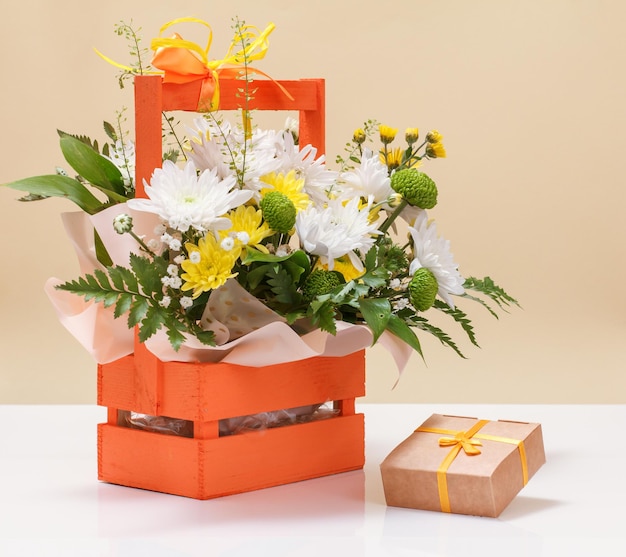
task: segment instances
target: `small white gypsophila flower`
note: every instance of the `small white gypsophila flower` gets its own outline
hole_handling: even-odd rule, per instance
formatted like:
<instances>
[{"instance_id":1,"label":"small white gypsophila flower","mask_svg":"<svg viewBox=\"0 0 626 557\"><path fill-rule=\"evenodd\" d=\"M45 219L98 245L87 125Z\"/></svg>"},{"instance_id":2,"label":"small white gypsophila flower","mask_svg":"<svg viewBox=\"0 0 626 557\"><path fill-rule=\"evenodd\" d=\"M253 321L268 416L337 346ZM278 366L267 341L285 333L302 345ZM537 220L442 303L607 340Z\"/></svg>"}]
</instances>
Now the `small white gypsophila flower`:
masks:
<instances>
[{"instance_id":1,"label":"small white gypsophila flower","mask_svg":"<svg viewBox=\"0 0 626 557\"><path fill-rule=\"evenodd\" d=\"M173 251L180 251L182 247L182 243L179 239L173 238L168 244L169 248Z\"/></svg>"},{"instance_id":2,"label":"small white gypsophila flower","mask_svg":"<svg viewBox=\"0 0 626 557\"><path fill-rule=\"evenodd\" d=\"M159 305L165 308L169 307L171 303L171 297L166 295L164 296L163 296L162 300L159 301Z\"/></svg>"},{"instance_id":3,"label":"small white gypsophila flower","mask_svg":"<svg viewBox=\"0 0 626 557\"><path fill-rule=\"evenodd\" d=\"M173 261L178 265L180 265L186 258L184 254L180 254L174 258Z\"/></svg>"},{"instance_id":4,"label":"small white gypsophila flower","mask_svg":"<svg viewBox=\"0 0 626 557\"><path fill-rule=\"evenodd\" d=\"M392 303L392 307L394 311L399 311L406 308L410 306L409 302L406 298L402 298Z\"/></svg>"},{"instance_id":5,"label":"small white gypsophila flower","mask_svg":"<svg viewBox=\"0 0 626 557\"><path fill-rule=\"evenodd\" d=\"M164 244L169 244L170 241L174 239L169 233L165 232L163 232L160 238L161 242L166 243Z\"/></svg>"},{"instance_id":6,"label":"small white gypsophila flower","mask_svg":"<svg viewBox=\"0 0 626 557\"><path fill-rule=\"evenodd\" d=\"M234 239L232 237L228 236L221 241L220 246L223 250L228 251L232 250L235 245Z\"/></svg>"},{"instance_id":7,"label":"small white gypsophila flower","mask_svg":"<svg viewBox=\"0 0 626 557\"><path fill-rule=\"evenodd\" d=\"M154 234L160 236L166 234L166 228L165 224L161 223L154 228Z\"/></svg>"},{"instance_id":8,"label":"small white gypsophila flower","mask_svg":"<svg viewBox=\"0 0 626 557\"><path fill-rule=\"evenodd\" d=\"M236 237L242 244L247 245L250 241L250 236L247 232L243 231L241 231L236 233Z\"/></svg>"},{"instance_id":9,"label":"small white gypsophila flower","mask_svg":"<svg viewBox=\"0 0 626 557\"><path fill-rule=\"evenodd\" d=\"M193 304L193 299L188 296L184 296L180 298L180 303L181 307L185 309L191 307Z\"/></svg>"},{"instance_id":10,"label":"small white gypsophila flower","mask_svg":"<svg viewBox=\"0 0 626 557\"><path fill-rule=\"evenodd\" d=\"M395 290L399 290L403 287L402 286L400 279L396 278L390 280L389 285L390 288Z\"/></svg>"},{"instance_id":11,"label":"small white gypsophila flower","mask_svg":"<svg viewBox=\"0 0 626 557\"><path fill-rule=\"evenodd\" d=\"M284 257L290 254L291 251L289 246L285 244L283 244L276 249L276 253L275 255L279 257Z\"/></svg>"},{"instance_id":12,"label":"small white gypsophila flower","mask_svg":"<svg viewBox=\"0 0 626 557\"><path fill-rule=\"evenodd\" d=\"M194 264L198 264L201 260L201 256L199 251L193 251L189 256L189 260Z\"/></svg>"},{"instance_id":13,"label":"small white gypsophila flower","mask_svg":"<svg viewBox=\"0 0 626 557\"><path fill-rule=\"evenodd\" d=\"M153 238L149 240L148 239L147 246L151 251L156 252L161 247L161 243L157 240Z\"/></svg>"},{"instance_id":14,"label":"small white gypsophila flower","mask_svg":"<svg viewBox=\"0 0 626 557\"><path fill-rule=\"evenodd\" d=\"M169 266L168 264L167 271L168 275L173 276L178 276L179 270L178 266L174 264L170 264Z\"/></svg>"},{"instance_id":15,"label":"small white gypsophila flower","mask_svg":"<svg viewBox=\"0 0 626 557\"><path fill-rule=\"evenodd\" d=\"M167 287L174 289L179 289L182 285L182 280L180 277L176 276L165 276L161 278L161 280L162 284Z\"/></svg>"}]
</instances>

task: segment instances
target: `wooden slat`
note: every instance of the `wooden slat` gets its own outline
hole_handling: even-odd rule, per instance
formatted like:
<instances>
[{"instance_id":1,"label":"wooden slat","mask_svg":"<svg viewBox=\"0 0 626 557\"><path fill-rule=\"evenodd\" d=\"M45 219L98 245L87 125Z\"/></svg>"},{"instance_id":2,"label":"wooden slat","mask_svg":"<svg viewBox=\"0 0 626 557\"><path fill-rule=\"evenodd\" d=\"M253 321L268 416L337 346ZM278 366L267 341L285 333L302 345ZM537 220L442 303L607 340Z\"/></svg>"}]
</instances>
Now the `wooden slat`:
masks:
<instances>
[{"instance_id":1,"label":"wooden slat","mask_svg":"<svg viewBox=\"0 0 626 557\"><path fill-rule=\"evenodd\" d=\"M201 499L213 498L362 468L364 461L364 421L361 415L333 418L326 420L209 440L202 440L157 434L104 424L98 426L98 478L111 483Z\"/></svg>"}]
</instances>

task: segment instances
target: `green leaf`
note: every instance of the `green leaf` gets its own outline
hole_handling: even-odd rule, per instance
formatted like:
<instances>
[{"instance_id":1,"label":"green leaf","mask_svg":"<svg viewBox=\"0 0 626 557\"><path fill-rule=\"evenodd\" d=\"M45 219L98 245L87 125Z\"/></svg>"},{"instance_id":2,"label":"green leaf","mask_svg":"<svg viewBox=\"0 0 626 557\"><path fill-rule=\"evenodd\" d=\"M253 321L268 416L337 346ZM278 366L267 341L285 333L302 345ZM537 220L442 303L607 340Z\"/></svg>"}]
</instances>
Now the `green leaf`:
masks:
<instances>
[{"instance_id":1,"label":"green leaf","mask_svg":"<svg viewBox=\"0 0 626 557\"><path fill-rule=\"evenodd\" d=\"M102 265L106 267L110 267L113 263L113 262L98 232L94 228L94 242L96 255L97 259Z\"/></svg>"},{"instance_id":2,"label":"green leaf","mask_svg":"<svg viewBox=\"0 0 626 557\"><path fill-rule=\"evenodd\" d=\"M464 288L476 291L482 293L490 298L503 309L508 305L513 304L520 307L519 302L505 292L500 286L496 285L490 277L484 277L482 280L474 277L468 277L463 284Z\"/></svg>"},{"instance_id":3,"label":"green leaf","mask_svg":"<svg viewBox=\"0 0 626 557\"><path fill-rule=\"evenodd\" d=\"M149 308L149 303L148 299L141 297L136 297L133 301L131 305L129 310L128 321L128 327L131 328L139 324L146 315Z\"/></svg>"},{"instance_id":4,"label":"green leaf","mask_svg":"<svg viewBox=\"0 0 626 557\"><path fill-rule=\"evenodd\" d=\"M115 142L118 138L113 125L105 121L103 123L103 127L106 134L111 140Z\"/></svg>"},{"instance_id":5,"label":"green leaf","mask_svg":"<svg viewBox=\"0 0 626 557\"><path fill-rule=\"evenodd\" d=\"M44 198L53 197L67 198L88 214L95 214L107 206L98 199L83 185L75 179L55 174L31 177L4 184L8 187Z\"/></svg>"},{"instance_id":6,"label":"green leaf","mask_svg":"<svg viewBox=\"0 0 626 557\"><path fill-rule=\"evenodd\" d=\"M297 291L291 275L288 271L281 267L273 268L268 271L268 283L278 302L285 304L296 305L301 301L301 296Z\"/></svg>"},{"instance_id":7,"label":"green leaf","mask_svg":"<svg viewBox=\"0 0 626 557\"><path fill-rule=\"evenodd\" d=\"M382 299L360 299L358 305L367 325L372 331L374 335L373 343L377 342L380 336L386 330L391 314L391 305L388 299L384 298Z\"/></svg>"},{"instance_id":8,"label":"green leaf","mask_svg":"<svg viewBox=\"0 0 626 557\"><path fill-rule=\"evenodd\" d=\"M272 268L272 264L268 263L266 264L260 265L249 271L246 276L246 280L250 290L255 290L261 283L265 278L268 272Z\"/></svg>"},{"instance_id":9,"label":"green leaf","mask_svg":"<svg viewBox=\"0 0 626 557\"><path fill-rule=\"evenodd\" d=\"M99 285L105 290L111 290L111 285L108 278L107 274L103 271L99 269L95 269L97 270L94 270L94 275L97 280Z\"/></svg>"},{"instance_id":10,"label":"green leaf","mask_svg":"<svg viewBox=\"0 0 626 557\"><path fill-rule=\"evenodd\" d=\"M60 141L61 149L66 160L79 175L96 187L124 196L124 185L122 176L120 171L112 162L101 155L91 147L78 139L70 136L63 136Z\"/></svg>"},{"instance_id":11,"label":"green leaf","mask_svg":"<svg viewBox=\"0 0 626 557\"><path fill-rule=\"evenodd\" d=\"M211 346L215 346L215 335L213 331L200 330L195 332L195 335L201 343L207 345Z\"/></svg>"},{"instance_id":12,"label":"green leaf","mask_svg":"<svg viewBox=\"0 0 626 557\"><path fill-rule=\"evenodd\" d=\"M154 335L164 324L166 320L162 309L155 306L149 306L139 328L138 338L140 342L144 342Z\"/></svg>"},{"instance_id":13,"label":"green leaf","mask_svg":"<svg viewBox=\"0 0 626 557\"><path fill-rule=\"evenodd\" d=\"M333 304L328 301L323 301L315 300L309 305L309 310L307 314L311 320L313 325L318 327L322 330L335 335L337 331L335 317L335 310Z\"/></svg>"},{"instance_id":14,"label":"green leaf","mask_svg":"<svg viewBox=\"0 0 626 557\"><path fill-rule=\"evenodd\" d=\"M114 310L114 317L118 318L127 313L130 309L131 305L133 301L133 294L123 293L119 295L117 303Z\"/></svg>"},{"instance_id":15,"label":"green leaf","mask_svg":"<svg viewBox=\"0 0 626 557\"><path fill-rule=\"evenodd\" d=\"M440 340L441 343L453 349L460 357L465 358L465 357L456 344L444 331L428 322L424 317L416 317L412 319L413 325L431 334Z\"/></svg>"},{"instance_id":16,"label":"green leaf","mask_svg":"<svg viewBox=\"0 0 626 557\"><path fill-rule=\"evenodd\" d=\"M409 325L402 319L396 315L392 314L387 324L387 329L396 336L402 340L412 348L423 358L424 358L419 340Z\"/></svg>"},{"instance_id":17,"label":"green leaf","mask_svg":"<svg viewBox=\"0 0 626 557\"><path fill-rule=\"evenodd\" d=\"M135 275L145 294L149 296L161 292L163 286L161 279L165 274L165 269L167 262L161 258L150 259L136 254L130 254L130 265Z\"/></svg>"},{"instance_id":18,"label":"green leaf","mask_svg":"<svg viewBox=\"0 0 626 557\"><path fill-rule=\"evenodd\" d=\"M470 320L464 312L457 307L451 308L444 302L440 300L436 300L434 304L435 308L452 317L456 322L460 324L462 328L468 336L471 343L478 347L478 344L475 336L473 327Z\"/></svg>"},{"instance_id":19,"label":"green leaf","mask_svg":"<svg viewBox=\"0 0 626 557\"><path fill-rule=\"evenodd\" d=\"M132 292L139 292L139 285L137 282L137 278L129 268L117 266L109 269L109 275L118 290L124 290L124 283L126 284L126 288ZM119 285L121 280L121 286Z\"/></svg>"}]
</instances>

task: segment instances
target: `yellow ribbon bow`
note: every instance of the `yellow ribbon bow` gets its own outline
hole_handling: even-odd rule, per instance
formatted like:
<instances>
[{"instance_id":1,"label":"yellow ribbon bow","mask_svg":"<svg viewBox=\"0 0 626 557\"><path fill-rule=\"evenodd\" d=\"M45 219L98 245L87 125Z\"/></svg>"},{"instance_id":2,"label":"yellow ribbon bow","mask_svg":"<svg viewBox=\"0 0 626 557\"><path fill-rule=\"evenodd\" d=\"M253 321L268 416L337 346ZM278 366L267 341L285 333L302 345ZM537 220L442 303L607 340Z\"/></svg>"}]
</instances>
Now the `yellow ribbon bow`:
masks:
<instances>
[{"instance_id":1,"label":"yellow ribbon bow","mask_svg":"<svg viewBox=\"0 0 626 557\"><path fill-rule=\"evenodd\" d=\"M212 111L218 108L220 99L219 80L220 76L233 78L239 76L244 68L268 77L265 73L246 65L251 62L262 59L269 48L268 36L276 28L272 22L261 33L256 27L245 25L238 30L232 40L225 57L221 59L209 60L208 55L212 42L213 36L210 25L205 21L195 18L186 17L173 20L160 27L160 35L175 24L189 22L202 24L210 30L207 45L204 49L196 43L184 39L176 33L173 37L158 37L152 40L151 47L155 52L151 64L164 72L164 83L172 83L183 84L202 79L202 86L198 107L198 111Z\"/></svg>"},{"instance_id":2,"label":"yellow ribbon bow","mask_svg":"<svg viewBox=\"0 0 626 557\"><path fill-rule=\"evenodd\" d=\"M439 445L443 447L448 446L455 446L460 445L466 454L471 456L481 454L481 451L476 446L482 446L481 442L468 436L466 432L460 431L453 437L443 437L439 439Z\"/></svg>"},{"instance_id":3,"label":"yellow ribbon bow","mask_svg":"<svg viewBox=\"0 0 626 557\"><path fill-rule=\"evenodd\" d=\"M232 40L225 57L221 59L209 60L208 55L213 39L212 29L208 23L198 18L185 17L170 21L161 27L159 36L173 25L187 22L201 24L209 29L208 45L204 48L193 42L186 40L176 33L171 37L156 37L151 42L151 47L155 52L151 64L160 71L148 71L143 74L163 74L163 83L187 84L197 80L202 82L197 108L199 112L217 110L219 106L220 96L219 77L235 78L240 76L244 70L262 75L273 81L291 101L293 98L282 86L265 73L248 65L249 63L263 58L269 47L268 37L276 27L272 22L262 31L253 26L244 25L239 28ZM96 49L96 53L107 62L130 73L135 73L137 69L117 63Z\"/></svg>"}]
</instances>

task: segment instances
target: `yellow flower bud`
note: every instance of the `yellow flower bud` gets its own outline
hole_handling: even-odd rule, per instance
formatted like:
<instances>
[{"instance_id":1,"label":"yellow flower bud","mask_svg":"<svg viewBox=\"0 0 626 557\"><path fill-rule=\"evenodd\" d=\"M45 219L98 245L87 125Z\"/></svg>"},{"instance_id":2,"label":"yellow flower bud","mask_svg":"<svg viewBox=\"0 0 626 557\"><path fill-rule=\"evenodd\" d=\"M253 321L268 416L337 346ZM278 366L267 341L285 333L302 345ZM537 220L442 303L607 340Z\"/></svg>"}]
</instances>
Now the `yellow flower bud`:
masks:
<instances>
[{"instance_id":1,"label":"yellow flower bud","mask_svg":"<svg viewBox=\"0 0 626 557\"><path fill-rule=\"evenodd\" d=\"M419 135L419 131L418 128L407 128L405 131L405 138L406 142L410 145L414 144L418 139Z\"/></svg>"},{"instance_id":2,"label":"yellow flower bud","mask_svg":"<svg viewBox=\"0 0 626 557\"><path fill-rule=\"evenodd\" d=\"M397 133L397 128L393 128L383 125L379 125L379 131L381 142L386 145L390 143L394 140Z\"/></svg>"},{"instance_id":3,"label":"yellow flower bud","mask_svg":"<svg viewBox=\"0 0 626 557\"><path fill-rule=\"evenodd\" d=\"M437 130L433 130L428 132L426 136L426 141L430 143L440 143L443 138L443 137Z\"/></svg>"},{"instance_id":4,"label":"yellow flower bud","mask_svg":"<svg viewBox=\"0 0 626 557\"><path fill-rule=\"evenodd\" d=\"M360 128L359 128L354 131L353 136L353 142L354 142L360 145L360 144L364 143L366 139L366 135L364 130Z\"/></svg>"}]
</instances>

